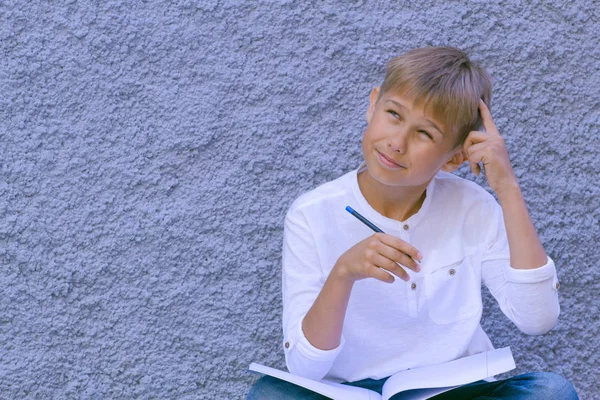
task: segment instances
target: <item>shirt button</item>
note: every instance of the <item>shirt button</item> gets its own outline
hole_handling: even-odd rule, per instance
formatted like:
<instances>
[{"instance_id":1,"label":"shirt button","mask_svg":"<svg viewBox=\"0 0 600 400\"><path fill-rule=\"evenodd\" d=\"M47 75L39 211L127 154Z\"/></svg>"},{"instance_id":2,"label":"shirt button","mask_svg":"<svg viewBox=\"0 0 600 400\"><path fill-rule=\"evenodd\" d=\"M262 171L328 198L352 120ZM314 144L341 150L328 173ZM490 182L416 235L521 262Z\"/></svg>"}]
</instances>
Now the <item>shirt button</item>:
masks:
<instances>
[{"instance_id":1,"label":"shirt button","mask_svg":"<svg viewBox=\"0 0 600 400\"><path fill-rule=\"evenodd\" d=\"M408 224L404 224L403 227L404 230L409 230L409 225Z\"/></svg>"},{"instance_id":2,"label":"shirt button","mask_svg":"<svg viewBox=\"0 0 600 400\"><path fill-rule=\"evenodd\" d=\"M417 284L413 282L411 285L411 289L414 290L416 289L417 285Z\"/></svg>"},{"instance_id":3,"label":"shirt button","mask_svg":"<svg viewBox=\"0 0 600 400\"><path fill-rule=\"evenodd\" d=\"M455 275L456 272L455 269L450 269L449 272L450 275Z\"/></svg>"},{"instance_id":4,"label":"shirt button","mask_svg":"<svg viewBox=\"0 0 600 400\"><path fill-rule=\"evenodd\" d=\"M558 281L555 286L557 290L560 288L560 284Z\"/></svg>"},{"instance_id":5,"label":"shirt button","mask_svg":"<svg viewBox=\"0 0 600 400\"><path fill-rule=\"evenodd\" d=\"M290 343L289 342L285 342L285 345L284 345L287 350L290 346Z\"/></svg>"}]
</instances>

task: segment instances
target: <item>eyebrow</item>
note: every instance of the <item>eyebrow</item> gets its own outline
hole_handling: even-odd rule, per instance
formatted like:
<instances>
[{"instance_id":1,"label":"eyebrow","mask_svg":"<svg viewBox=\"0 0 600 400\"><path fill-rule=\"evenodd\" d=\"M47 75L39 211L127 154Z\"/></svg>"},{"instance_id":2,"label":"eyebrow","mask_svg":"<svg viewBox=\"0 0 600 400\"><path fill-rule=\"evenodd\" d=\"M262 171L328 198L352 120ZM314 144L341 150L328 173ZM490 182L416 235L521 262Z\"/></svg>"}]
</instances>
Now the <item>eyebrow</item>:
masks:
<instances>
[{"instance_id":1,"label":"eyebrow","mask_svg":"<svg viewBox=\"0 0 600 400\"><path fill-rule=\"evenodd\" d=\"M430 126L431 126L435 129L443 136L444 136L444 134L442 130L432 121L428 119L426 119L426 120ZM406 107L402 104L394 100L390 99L389 99L385 101L388 102L390 102L394 104L398 107L402 109L407 110L407 107Z\"/></svg>"}]
</instances>

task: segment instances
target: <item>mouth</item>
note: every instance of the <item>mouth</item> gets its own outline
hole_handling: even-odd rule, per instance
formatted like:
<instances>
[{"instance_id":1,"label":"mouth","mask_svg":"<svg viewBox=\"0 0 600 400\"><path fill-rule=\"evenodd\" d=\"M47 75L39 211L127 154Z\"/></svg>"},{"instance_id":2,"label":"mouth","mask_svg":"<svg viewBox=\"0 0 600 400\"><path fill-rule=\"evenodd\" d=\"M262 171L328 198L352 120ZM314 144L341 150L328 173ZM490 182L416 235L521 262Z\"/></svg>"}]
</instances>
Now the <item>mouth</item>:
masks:
<instances>
[{"instance_id":1,"label":"mouth","mask_svg":"<svg viewBox=\"0 0 600 400\"><path fill-rule=\"evenodd\" d=\"M380 152L376 150L377 153L380 161L383 165L389 168L399 169L402 168L406 168L406 167L393 160L393 159Z\"/></svg>"}]
</instances>

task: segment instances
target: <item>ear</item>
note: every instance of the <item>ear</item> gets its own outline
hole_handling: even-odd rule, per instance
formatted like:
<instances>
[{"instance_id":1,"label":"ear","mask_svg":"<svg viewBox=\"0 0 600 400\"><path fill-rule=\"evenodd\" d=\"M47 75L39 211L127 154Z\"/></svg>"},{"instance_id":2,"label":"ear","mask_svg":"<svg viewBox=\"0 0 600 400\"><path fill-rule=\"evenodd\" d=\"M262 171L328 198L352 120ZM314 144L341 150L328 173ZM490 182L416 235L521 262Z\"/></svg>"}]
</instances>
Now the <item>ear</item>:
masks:
<instances>
[{"instance_id":1,"label":"ear","mask_svg":"<svg viewBox=\"0 0 600 400\"><path fill-rule=\"evenodd\" d=\"M467 158L461 146L460 148L456 150L452 157L442 166L441 170L442 170L446 172L454 172L462 163L466 161L468 157Z\"/></svg>"},{"instance_id":2,"label":"ear","mask_svg":"<svg viewBox=\"0 0 600 400\"><path fill-rule=\"evenodd\" d=\"M366 119L368 123L372 117L375 107L379 97L379 87L375 87L372 91L370 95L370 104L366 114Z\"/></svg>"}]
</instances>

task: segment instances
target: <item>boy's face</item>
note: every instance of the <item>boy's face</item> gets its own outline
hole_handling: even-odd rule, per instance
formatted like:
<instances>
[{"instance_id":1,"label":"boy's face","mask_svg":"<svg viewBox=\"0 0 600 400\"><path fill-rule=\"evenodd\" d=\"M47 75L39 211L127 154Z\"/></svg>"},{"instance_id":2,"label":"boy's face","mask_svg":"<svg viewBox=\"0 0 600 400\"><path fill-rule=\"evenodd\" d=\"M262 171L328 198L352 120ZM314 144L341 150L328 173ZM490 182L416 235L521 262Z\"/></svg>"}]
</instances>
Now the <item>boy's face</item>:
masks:
<instances>
[{"instance_id":1,"label":"boy's face","mask_svg":"<svg viewBox=\"0 0 600 400\"><path fill-rule=\"evenodd\" d=\"M380 183L391 186L417 187L426 186L439 170L454 171L464 160L461 146L455 147L455 136L447 132L444 125L425 112L422 105L413 103L411 99L393 92L385 93L378 100L379 88L375 88L371 94L370 105L367 115L368 126L365 131L362 143L363 154L370 175Z\"/></svg>"}]
</instances>

